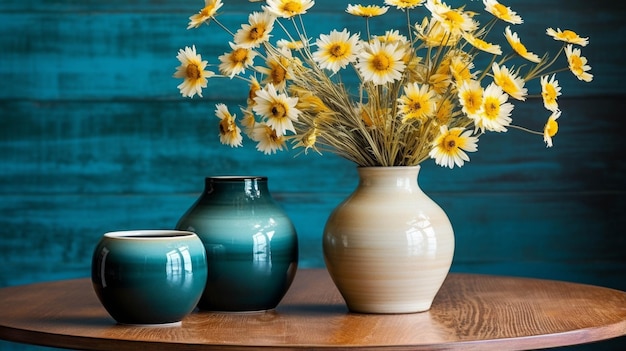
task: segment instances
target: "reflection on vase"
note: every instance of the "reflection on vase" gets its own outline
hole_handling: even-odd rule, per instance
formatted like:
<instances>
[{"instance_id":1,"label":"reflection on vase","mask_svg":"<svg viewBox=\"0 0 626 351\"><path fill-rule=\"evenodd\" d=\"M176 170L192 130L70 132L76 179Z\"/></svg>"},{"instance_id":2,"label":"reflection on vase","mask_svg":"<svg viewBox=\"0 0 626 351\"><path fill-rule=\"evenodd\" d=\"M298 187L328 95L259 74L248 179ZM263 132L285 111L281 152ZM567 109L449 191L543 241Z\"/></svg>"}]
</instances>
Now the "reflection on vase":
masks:
<instances>
[{"instance_id":1,"label":"reflection on vase","mask_svg":"<svg viewBox=\"0 0 626 351\"><path fill-rule=\"evenodd\" d=\"M182 217L176 227L195 232L203 241L207 254L209 272L206 289L198 306L202 309L217 311L248 311L272 309L279 303L293 281L297 267L298 253L297 235L292 223L285 213L272 199L267 186L267 177L236 177L208 177L205 181L205 190L197 201Z\"/></svg>"},{"instance_id":2,"label":"reflection on vase","mask_svg":"<svg viewBox=\"0 0 626 351\"><path fill-rule=\"evenodd\" d=\"M419 188L417 178L420 167L371 167L359 168L360 182L355 191L333 211L327 222L323 239L323 246L326 264L330 274L350 309L355 312L374 313L408 313L425 311L429 309L450 268L454 250L454 236L451 224L444 211Z\"/></svg>"}]
</instances>

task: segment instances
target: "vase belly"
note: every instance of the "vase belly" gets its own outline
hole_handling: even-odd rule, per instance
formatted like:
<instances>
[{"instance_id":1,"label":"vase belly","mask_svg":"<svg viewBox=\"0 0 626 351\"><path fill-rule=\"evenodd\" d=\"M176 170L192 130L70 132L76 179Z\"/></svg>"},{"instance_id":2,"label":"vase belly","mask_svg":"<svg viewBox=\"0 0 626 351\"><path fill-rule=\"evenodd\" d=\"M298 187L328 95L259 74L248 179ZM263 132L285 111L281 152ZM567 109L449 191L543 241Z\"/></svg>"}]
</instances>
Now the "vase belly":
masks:
<instances>
[{"instance_id":1,"label":"vase belly","mask_svg":"<svg viewBox=\"0 0 626 351\"><path fill-rule=\"evenodd\" d=\"M446 214L437 204L419 189L417 182L418 167L389 167L385 168L359 168L361 181L354 193L334 210L327 222L324 234L323 245L326 264L330 274L351 311L369 313L408 313L425 311L429 309L451 266L454 250L454 236L452 227Z\"/></svg>"}]
</instances>

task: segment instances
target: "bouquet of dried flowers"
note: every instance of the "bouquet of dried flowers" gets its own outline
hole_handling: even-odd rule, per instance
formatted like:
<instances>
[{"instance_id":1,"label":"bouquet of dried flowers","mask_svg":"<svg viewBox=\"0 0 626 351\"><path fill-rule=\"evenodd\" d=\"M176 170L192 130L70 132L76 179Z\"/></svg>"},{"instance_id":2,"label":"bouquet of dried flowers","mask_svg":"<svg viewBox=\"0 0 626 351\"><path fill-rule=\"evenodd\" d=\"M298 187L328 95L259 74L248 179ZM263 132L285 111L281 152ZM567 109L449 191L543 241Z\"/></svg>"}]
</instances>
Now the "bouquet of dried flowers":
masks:
<instances>
[{"instance_id":1,"label":"bouquet of dried flowers","mask_svg":"<svg viewBox=\"0 0 626 351\"><path fill-rule=\"evenodd\" d=\"M241 107L241 119L224 104L216 104L215 114L219 119L219 135L221 143L236 147L242 145L244 133L257 144L257 149L268 154L291 147L309 150L333 152L361 166L412 166L432 157L438 165L452 168L470 160L467 153L477 151L478 136L487 132L505 132L510 128L516 128L542 136L549 148L557 131L560 112L557 100L562 93L555 73L570 71L580 80L588 82L593 78L586 58L581 55L581 50L589 41L572 31L548 28L545 33L563 44L555 55L545 54L541 57L529 51L512 28L524 21L515 11L495 0L483 0L482 13L469 9L469 3L455 8L439 0L384 0L384 5L348 5L345 11L350 15L364 17L363 33L336 28L314 38L307 35L304 16L314 5L314 0L266 0L264 5L250 14L247 22L233 32L219 21L218 12L223 6L222 0L205 0L205 7L190 18L188 29L214 23L232 36L229 51L218 57L219 64L210 64L197 53L195 45L180 50L177 57L180 63L173 77L184 79L178 87L184 97L201 96L208 80L218 77L237 78L246 82L248 88L246 104ZM543 131L534 131L514 124L511 117L514 106L510 101L524 102L529 95L526 83L534 79L540 79L541 95L548 118ZM389 29L382 33L371 33L370 22L386 14L392 6L406 14L406 30ZM502 34L508 43L505 49L490 38ZM563 55L566 61L563 67L552 68ZM486 15L484 26L478 21Z\"/></svg>"}]
</instances>

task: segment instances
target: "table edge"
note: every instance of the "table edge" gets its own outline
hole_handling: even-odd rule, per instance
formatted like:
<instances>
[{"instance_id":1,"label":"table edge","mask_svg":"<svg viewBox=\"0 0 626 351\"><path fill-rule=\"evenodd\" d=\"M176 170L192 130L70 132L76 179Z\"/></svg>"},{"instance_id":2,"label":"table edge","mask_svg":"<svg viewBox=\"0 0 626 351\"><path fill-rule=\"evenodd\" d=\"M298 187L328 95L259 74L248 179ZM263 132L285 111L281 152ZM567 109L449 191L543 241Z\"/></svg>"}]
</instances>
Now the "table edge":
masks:
<instances>
[{"instance_id":1,"label":"table edge","mask_svg":"<svg viewBox=\"0 0 626 351\"><path fill-rule=\"evenodd\" d=\"M261 346L234 344L205 344L189 343L178 341L171 342L163 341L147 341L106 338L98 338L98 347L92 347L94 337L76 335L58 334L3 325L0 325L0 340L40 346L90 350L115 349L120 351L135 350L140 345L154 351L167 350L174 346L181 351L202 349L203 350L248 350L261 348L268 350L334 349L339 350L372 350L376 349L395 350L474 350L479 351L524 350L579 345L614 339L626 336L626 319L621 321L601 327L594 327L574 330L557 333L485 340L457 341L444 344L384 345L361 346L357 345L297 345L289 344ZM575 285L581 285L608 290L626 295L624 291L606 287L574 282L538 278L468 273L450 273L450 276L484 276L493 278L534 280L558 282ZM0 290L8 290L64 282L88 282L90 277L77 278L38 282L0 288ZM303 271L321 271L325 269L300 269L299 274ZM47 341L41 343L42 338Z\"/></svg>"}]
</instances>

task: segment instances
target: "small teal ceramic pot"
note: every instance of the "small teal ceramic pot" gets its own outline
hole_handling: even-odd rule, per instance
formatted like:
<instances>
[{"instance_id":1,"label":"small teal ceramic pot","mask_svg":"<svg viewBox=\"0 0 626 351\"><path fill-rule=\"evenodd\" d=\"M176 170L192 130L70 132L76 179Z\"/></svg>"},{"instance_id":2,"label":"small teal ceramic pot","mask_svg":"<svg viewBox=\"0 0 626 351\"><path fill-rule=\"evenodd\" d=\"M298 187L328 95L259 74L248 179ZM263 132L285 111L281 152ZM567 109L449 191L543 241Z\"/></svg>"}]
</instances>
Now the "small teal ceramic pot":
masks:
<instances>
[{"instance_id":1,"label":"small teal ceramic pot","mask_svg":"<svg viewBox=\"0 0 626 351\"><path fill-rule=\"evenodd\" d=\"M120 324L157 325L172 323L180 323L183 318L194 310L202 294L207 278L207 264L204 246L196 234L191 232L171 230L114 231L103 235L95 249L92 260L92 281L95 292L108 313Z\"/></svg>"},{"instance_id":2,"label":"small teal ceramic pot","mask_svg":"<svg viewBox=\"0 0 626 351\"><path fill-rule=\"evenodd\" d=\"M268 310L276 307L290 287L296 272L298 260L298 243L295 228L286 214L273 199L269 192L266 177L244 176L206 177L204 191L198 199L182 217L175 228L195 232L203 242L207 252L208 270L207 285L198 306L202 310L235 312Z\"/></svg>"}]
</instances>

